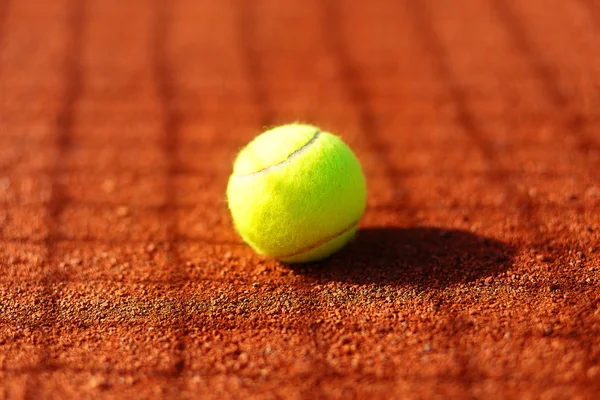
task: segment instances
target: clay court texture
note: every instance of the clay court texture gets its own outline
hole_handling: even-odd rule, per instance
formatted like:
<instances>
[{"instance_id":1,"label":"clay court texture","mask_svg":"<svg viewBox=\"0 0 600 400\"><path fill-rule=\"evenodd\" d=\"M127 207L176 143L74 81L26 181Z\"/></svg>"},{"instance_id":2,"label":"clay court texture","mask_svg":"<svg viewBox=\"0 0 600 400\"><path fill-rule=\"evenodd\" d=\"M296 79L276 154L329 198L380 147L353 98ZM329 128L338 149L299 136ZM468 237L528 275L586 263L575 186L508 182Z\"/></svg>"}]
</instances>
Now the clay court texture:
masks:
<instances>
[{"instance_id":1,"label":"clay court texture","mask_svg":"<svg viewBox=\"0 0 600 400\"><path fill-rule=\"evenodd\" d=\"M252 0L0 0L0 399L164 398L414 399L485 398L599 399L600 395L600 4L599 0ZM317 264L290 266L257 255L235 234L224 193L237 151L265 128L294 121L308 122L341 136L361 159L369 190L367 209L355 241L333 257Z\"/></svg>"}]
</instances>

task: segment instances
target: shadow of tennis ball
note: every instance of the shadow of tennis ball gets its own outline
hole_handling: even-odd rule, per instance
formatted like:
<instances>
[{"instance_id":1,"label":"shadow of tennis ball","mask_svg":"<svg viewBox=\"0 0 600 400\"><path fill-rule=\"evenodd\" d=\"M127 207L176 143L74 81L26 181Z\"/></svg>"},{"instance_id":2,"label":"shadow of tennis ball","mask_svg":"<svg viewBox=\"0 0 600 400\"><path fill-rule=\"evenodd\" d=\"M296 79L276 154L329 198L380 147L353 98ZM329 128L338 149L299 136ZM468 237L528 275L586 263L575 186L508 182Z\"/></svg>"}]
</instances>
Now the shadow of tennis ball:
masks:
<instances>
[{"instance_id":1,"label":"shadow of tennis ball","mask_svg":"<svg viewBox=\"0 0 600 400\"><path fill-rule=\"evenodd\" d=\"M316 280L346 282L360 284L408 284L426 287L431 286L442 286L456 283L473 281L482 278L497 275L511 266L515 251L512 246L497 240L461 230L448 230L430 227L418 227L414 228L368 228L360 230L353 242L340 252L321 262L307 265L289 266L298 273L304 274Z\"/></svg>"}]
</instances>

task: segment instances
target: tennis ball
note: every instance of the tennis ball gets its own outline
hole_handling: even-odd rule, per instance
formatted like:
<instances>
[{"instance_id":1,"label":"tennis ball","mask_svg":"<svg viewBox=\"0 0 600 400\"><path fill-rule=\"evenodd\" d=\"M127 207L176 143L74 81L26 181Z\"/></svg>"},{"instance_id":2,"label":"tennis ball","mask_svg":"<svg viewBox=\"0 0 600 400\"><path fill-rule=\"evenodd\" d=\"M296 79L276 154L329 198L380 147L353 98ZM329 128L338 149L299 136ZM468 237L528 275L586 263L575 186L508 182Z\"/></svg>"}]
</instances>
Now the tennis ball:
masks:
<instances>
[{"instance_id":1,"label":"tennis ball","mask_svg":"<svg viewBox=\"0 0 600 400\"><path fill-rule=\"evenodd\" d=\"M274 257L286 263L315 261L326 257L343 247L355 234L366 203L366 183L359 161L341 139L314 126L296 123L277 127L263 133L250 142L237 156L227 187L227 199L236 229L245 241L259 254Z\"/></svg>"}]
</instances>

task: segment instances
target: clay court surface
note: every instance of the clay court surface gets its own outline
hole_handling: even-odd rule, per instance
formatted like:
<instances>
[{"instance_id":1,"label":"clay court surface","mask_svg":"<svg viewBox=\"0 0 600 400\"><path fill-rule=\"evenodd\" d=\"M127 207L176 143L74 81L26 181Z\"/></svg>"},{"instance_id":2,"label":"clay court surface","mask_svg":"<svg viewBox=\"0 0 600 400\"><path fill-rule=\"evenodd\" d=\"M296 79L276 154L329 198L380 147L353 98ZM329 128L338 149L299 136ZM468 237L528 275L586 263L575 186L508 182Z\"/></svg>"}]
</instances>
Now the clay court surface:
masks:
<instances>
[{"instance_id":1,"label":"clay court surface","mask_svg":"<svg viewBox=\"0 0 600 400\"><path fill-rule=\"evenodd\" d=\"M600 393L600 2L596 0L223 0L37 0L0 0L0 399L164 398L413 399L483 398L599 399ZM311 123L342 136L360 158L368 181L369 203L356 240L334 257L318 264L290 267L254 254L235 234L225 199L225 189L236 152L265 127L297 120Z\"/></svg>"}]
</instances>

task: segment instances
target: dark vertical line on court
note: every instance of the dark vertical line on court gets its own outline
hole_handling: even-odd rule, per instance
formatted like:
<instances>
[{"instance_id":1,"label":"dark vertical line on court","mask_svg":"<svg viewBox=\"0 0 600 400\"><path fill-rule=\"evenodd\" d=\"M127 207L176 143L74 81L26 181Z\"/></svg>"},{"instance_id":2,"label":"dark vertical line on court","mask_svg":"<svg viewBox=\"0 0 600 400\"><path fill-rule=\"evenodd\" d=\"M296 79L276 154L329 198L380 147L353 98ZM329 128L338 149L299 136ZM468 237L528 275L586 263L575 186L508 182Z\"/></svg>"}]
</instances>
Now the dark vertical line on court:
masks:
<instances>
[{"instance_id":1,"label":"dark vertical line on court","mask_svg":"<svg viewBox=\"0 0 600 400\"><path fill-rule=\"evenodd\" d=\"M554 105L560 107L567 105L568 99L558 86L556 72L535 50L527 34L523 25L515 14L503 0L490 0L496 15L505 27L516 49L521 53L531 66L536 76L542 84L544 90Z\"/></svg>"},{"instance_id":2,"label":"dark vertical line on court","mask_svg":"<svg viewBox=\"0 0 600 400\"><path fill-rule=\"evenodd\" d=\"M555 111L560 112L567 108L566 119L561 119L564 127L578 139L577 148L582 155L589 156L588 152L593 143L584 132L587 126L584 116L580 112L568 110L570 102L569 98L560 87L558 77L556 71L544 57L539 52L533 44L522 22L512 9L508 6L504 0L490 0L493 8L500 21L505 27L507 32L515 47L529 64L535 75L540 82L543 91L550 100ZM590 170L594 170L593 166L589 160Z\"/></svg>"},{"instance_id":3,"label":"dark vertical line on court","mask_svg":"<svg viewBox=\"0 0 600 400\"><path fill-rule=\"evenodd\" d=\"M5 1L0 0L0 52L4 46L6 31L6 22L8 19L9 8L10 0L3 0ZM0 226L0 240L4 239L4 223L3 226ZM2 71L1 68L2 67L0 64L0 75Z\"/></svg>"},{"instance_id":4,"label":"dark vertical line on court","mask_svg":"<svg viewBox=\"0 0 600 400\"><path fill-rule=\"evenodd\" d=\"M33 328L52 329L56 332L58 313L58 296L55 291L58 284L65 281L67 277L55 268L56 259L58 255L58 244L60 236L60 218L68 203L61 180L61 165L72 144L76 105L81 95L82 87L81 59L83 48L83 41L82 36L85 23L85 1L73 0L70 3L70 12L67 23L68 43L66 47L63 78L65 83L65 89L62 103L56 119L56 132L54 138L55 157L51 171L51 193L48 205L46 223L48 230L44 245L46 252L45 272L41 282L41 293L36 302L42 311L43 316L39 325ZM41 371L52 369L52 357L46 341L42 340L42 348L37 369ZM24 398L29 399L39 398L39 382L35 378L27 381Z\"/></svg>"},{"instance_id":5,"label":"dark vertical line on court","mask_svg":"<svg viewBox=\"0 0 600 400\"><path fill-rule=\"evenodd\" d=\"M401 188L403 173L396 166L390 152L390 148L381 137L381 130L374 111L369 100L369 95L364 84L364 79L354 63L348 49L348 44L343 35L343 28L341 24L340 5L337 0L322 0L321 5L321 25L326 28L324 40L328 50L334 57L338 66L343 87L347 98L357 114L359 127L371 153L381 155L385 175L388 185L397 189ZM409 196L405 193L401 201L411 209ZM406 217L410 218L409 213L405 213Z\"/></svg>"},{"instance_id":6,"label":"dark vertical line on court","mask_svg":"<svg viewBox=\"0 0 600 400\"><path fill-rule=\"evenodd\" d=\"M580 0L580 1L587 9L591 19L594 26L597 31L600 31L600 4L596 3L592 0Z\"/></svg>"},{"instance_id":7,"label":"dark vertical line on court","mask_svg":"<svg viewBox=\"0 0 600 400\"><path fill-rule=\"evenodd\" d=\"M56 132L54 146L57 150L51 173L51 193L49 201L47 219L48 233L45 245L47 252L47 271L44 275L43 281L45 292L45 300L52 299L50 308L45 310L51 317L48 323L52 327L55 323L56 314L55 303L56 299L52 296L53 288L52 284L65 278L62 274L55 270L52 264L58 254L58 243L60 236L60 218L68 203L61 180L61 165L72 144L76 105L81 96L82 86L81 60L83 47L82 38L85 16L85 1L71 0L71 13L68 21L69 43L66 54L64 80L66 84L63 101L56 120Z\"/></svg>"},{"instance_id":8,"label":"dark vertical line on court","mask_svg":"<svg viewBox=\"0 0 600 400\"><path fill-rule=\"evenodd\" d=\"M466 133L488 160L492 160L492 168L499 164L499 160L495 156L495 151L479 127L474 118L472 113L468 108L466 94L455 78L448 63L448 58L445 50L437 34L434 30L432 21L428 11L422 1L416 0L407 0L406 2L414 28L421 40L424 47L434 62L435 72L447 88L451 97L452 102L456 108L458 121Z\"/></svg>"},{"instance_id":9,"label":"dark vertical line on court","mask_svg":"<svg viewBox=\"0 0 600 400\"><path fill-rule=\"evenodd\" d=\"M527 196L520 193L514 183L504 175L505 165L497 155L492 143L486 137L485 133L469 108L467 96L454 74L448 61L448 55L438 34L435 29L429 10L422 0L405 0L414 28L424 47L433 60L436 73L447 88L457 112L458 123L484 156L489 166L488 177L490 181L499 181L506 189L510 198L515 200L519 208L518 216L521 222L528 225L530 240L537 242L545 239L540 237L541 222L536 207ZM467 354L460 354L456 357L461 369L460 373L461 381L470 397L474 397L473 390L473 384L480 379L481 373L470 361ZM448 317L452 329L459 331L461 327L461 317L452 312ZM460 350L460 343L455 343Z\"/></svg>"},{"instance_id":10,"label":"dark vertical line on court","mask_svg":"<svg viewBox=\"0 0 600 400\"><path fill-rule=\"evenodd\" d=\"M0 0L0 49L2 48L5 40L6 26L8 18L9 11L11 0Z\"/></svg>"},{"instance_id":11,"label":"dark vertical line on court","mask_svg":"<svg viewBox=\"0 0 600 400\"><path fill-rule=\"evenodd\" d=\"M590 15L590 19L594 29L596 30L598 34L596 37L598 42L600 43L600 3L593 0L579 0L587 10L589 15ZM595 85L595 89L600 92L600 85ZM595 144L597 146L600 144L596 141Z\"/></svg>"},{"instance_id":12,"label":"dark vertical line on court","mask_svg":"<svg viewBox=\"0 0 600 400\"><path fill-rule=\"evenodd\" d=\"M494 156L494 152L491 146L485 138L468 107L465 93L455 78L448 63L448 58L445 50L437 34L434 30L432 21L428 11L421 0L405 0L410 15L410 19L417 34L427 52L433 60L436 73L447 88L457 112L458 123L483 154L489 162L491 170L500 164L499 160ZM459 353L456 357L460 367L459 380L471 399L473 396L473 384L478 372L469 366L469 361L466 354ZM458 315L448 315L454 330L458 325ZM513 193L513 188L506 184L506 188Z\"/></svg>"},{"instance_id":13,"label":"dark vertical line on court","mask_svg":"<svg viewBox=\"0 0 600 400\"><path fill-rule=\"evenodd\" d=\"M165 201L158 211L164 218L166 233L166 251L168 263L172 264L170 281L172 285L178 289L178 301L180 305L185 304L185 298L182 298L182 287L186 281L186 275L177 246L178 231L177 198L177 187L176 180L179 163L178 158L178 151L180 147L181 118L175 102L176 95L171 72L168 61L168 41L172 25L169 4L169 0L154 0L155 16L151 46L152 67L162 114L162 137L159 143L164 153L167 164L165 174ZM173 316L173 323L176 330L175 361L170 372L175 377L179 377L185 368L185 351L187 332L185 313L185 309L180 309Z\"/></svg>"},{"instance_id":14,"label":"dark vertical line on court","mask_svg":"<svg viewBox=\"0 0 600 400\"><path fill-rule=\"evenodd\" d=\"M504 172L506 168L501 160L497 155L493 145L486 137L485 133L480 127L468 105L467 95L455 77L448 63L448 55L440 39L434 29L434 25L426 5L421 0L405 0L414 29L427 52L431 56L436 73L447 88L457 113L457 121L472 142L476 145L487 161L488 165L488 170L487 174L490 181L499 181L507 191L509 197L517 201L519 216L522 222L529 225L532 236L536 236L539 230L540 223L536 213L535 206L526 195L521 195L516 187L506 176Z\"/></svg>"},{"instance_id":15,"label":"dark vertical line on court","mask_svg":"<svg viewBox=\"0 0 600 400\"><path fill-rule=\"evenodd\" d=\"M330 52L335 56L340 73L340 77L350 103L357 112L361 132L372 142L373 150L378 151L384 151L386 146L380 141L378 123L369 101L369 97L364 86L364 80L354 64L349 54L346 42L344 38L339 7L337 0L326 0L322 2L322 25L327 28L326 35L326 43Z\"/></svg>"},{"instance_id":16,"label":"dark vertical line on court","mask_svg":"<svg viewBox=\"0 0 600 400\"><path fill-rule=\"evenodd\" d=\"M240 37L239 42L240 42L243 59L250 83L252 99L253 104L260 110L259 119L262 128L270 127L275 123L274 112L266 88L266 82L260 61L261 55L256 46L257 41L256 36L257 29L256 26L257 16L255 12L256 2L245 0L238 0L236 4L238 20L237 24Z\"/></svg>"},{"instance_id":17,"label":"dark vertical line on court","mask_svg":"<svg viewBox=\"0 0 600 400\"><path fill-rule=\"evenodd\" d=\"M4 46L6 30L6 22L8 18L8 15L10 0L0 0L0 52ZM5 398L9 398L9 389L5 386L2 392L4 397ZM4 228L3 225L0 229L0 240L4 241ZM27 380L25 384L29 384L29 380ZM1 65L0 67L0 75L1 73Z\"/></svg>"}]
</instances>

